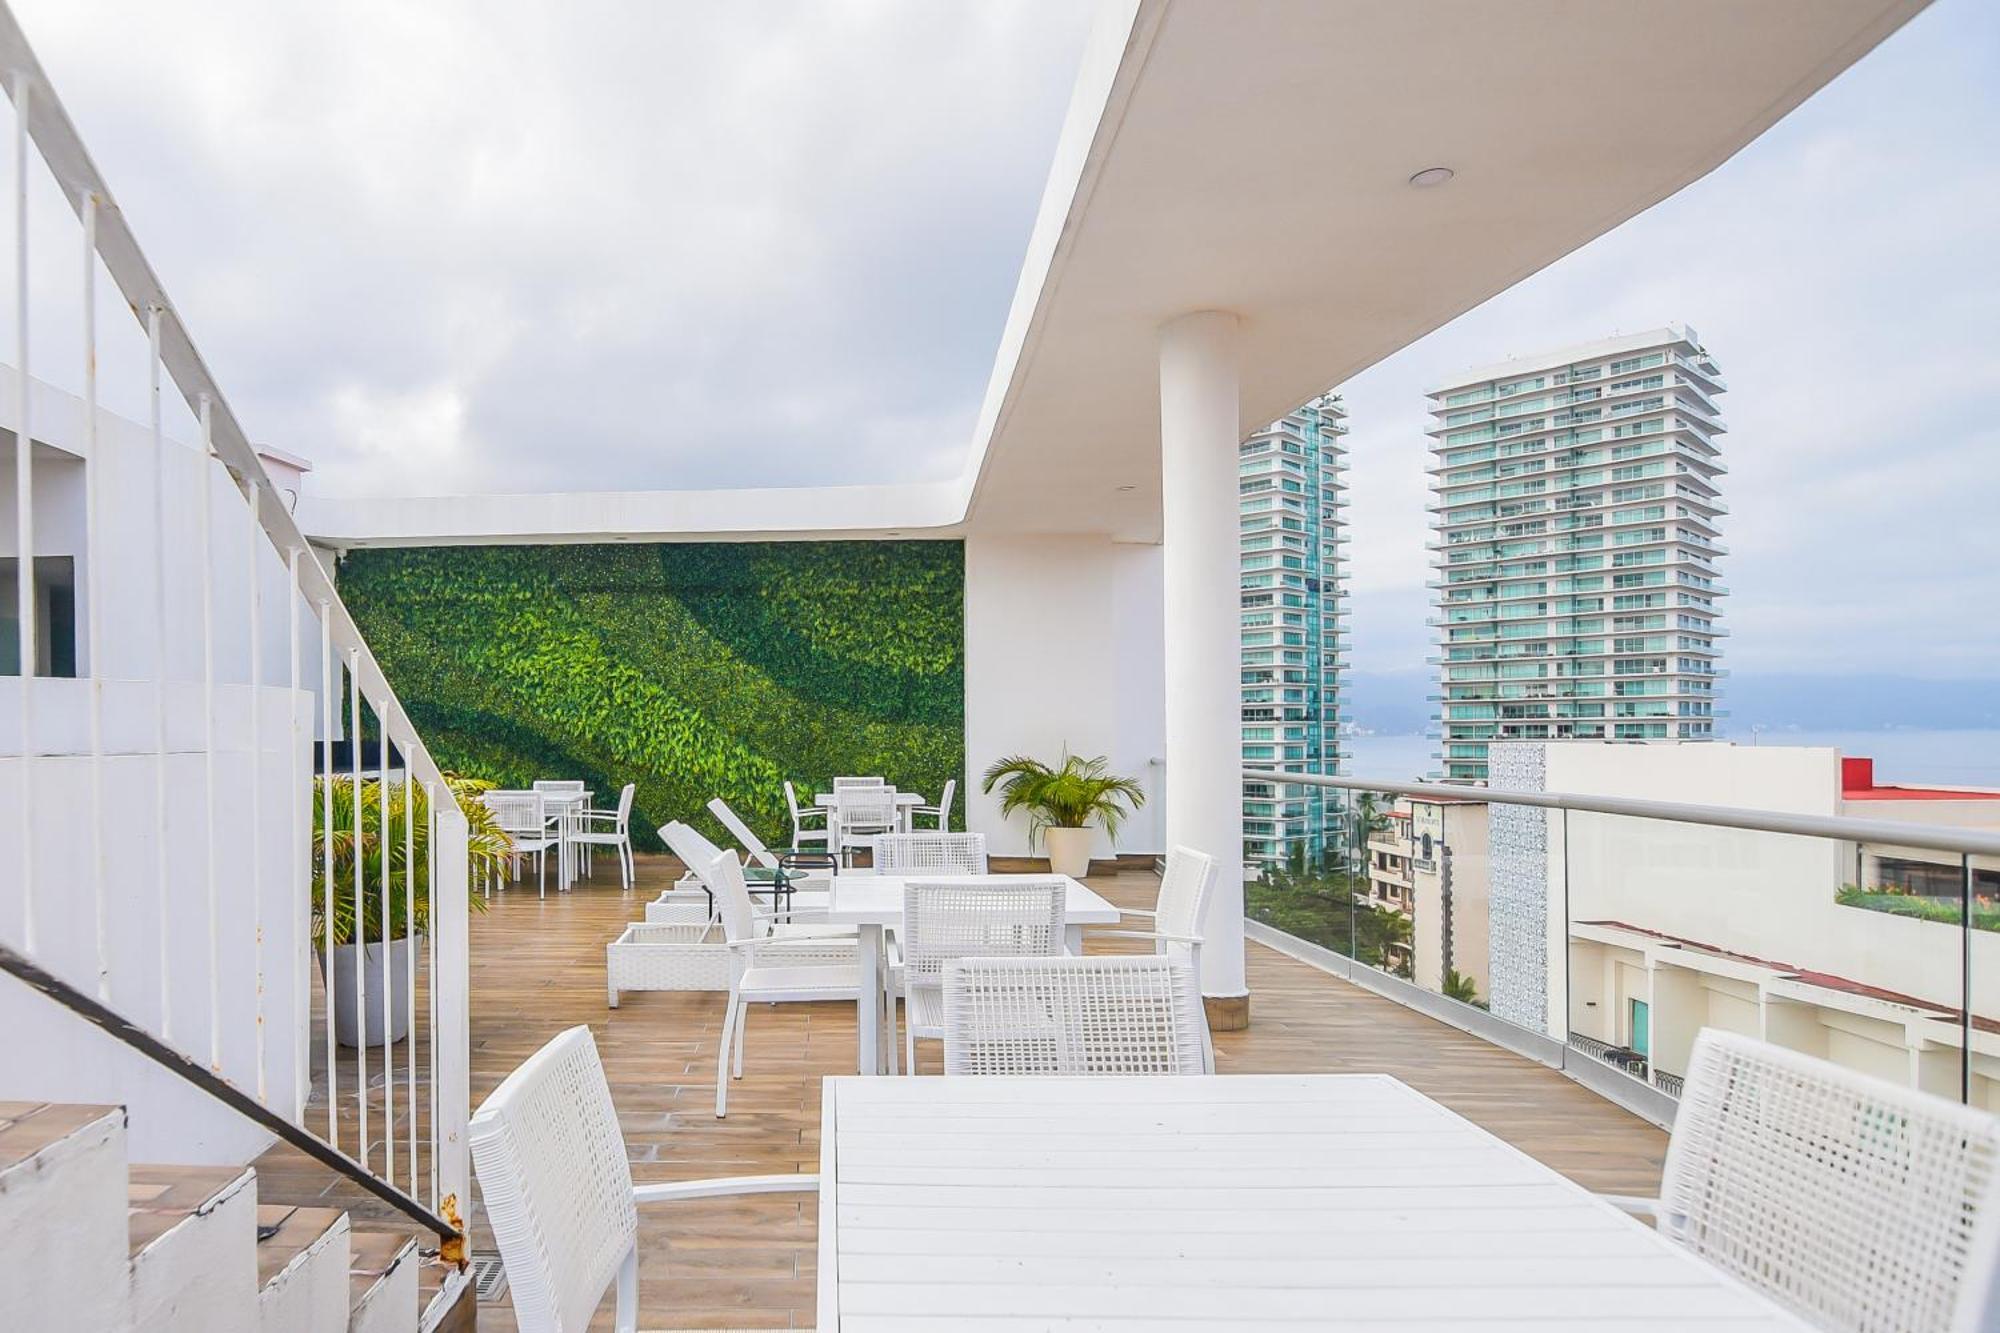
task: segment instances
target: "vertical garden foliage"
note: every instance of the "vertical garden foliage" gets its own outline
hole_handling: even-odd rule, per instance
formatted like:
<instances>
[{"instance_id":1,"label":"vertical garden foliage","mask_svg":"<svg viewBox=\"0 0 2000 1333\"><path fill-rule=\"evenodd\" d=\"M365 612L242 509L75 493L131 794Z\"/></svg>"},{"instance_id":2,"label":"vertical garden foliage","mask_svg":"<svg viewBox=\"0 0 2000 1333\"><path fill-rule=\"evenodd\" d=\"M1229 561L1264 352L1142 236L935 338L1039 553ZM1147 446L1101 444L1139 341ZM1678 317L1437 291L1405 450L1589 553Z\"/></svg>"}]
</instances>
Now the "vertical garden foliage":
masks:
<instances>
[{"instance_id":1,"label":"vertical garden foliage","mask_svg":"<svg viewBox=\"0 0 2000 1333\"><path fill-rule=\"evenodd\" d=\"M876 774L934 800L947 778L963 778L963 559L956 542L817 542L439 548L353 551L340 565L340 591L432 752L444 768L512 787L540 778L583 778L608 805L624 782L636 782L635 842L657 847L654 828L675 817L721 834L703 807L720 794L770 842L789 838L781 782L790 777L806 796L840 774Z\"/></svg>"}]
</instances>

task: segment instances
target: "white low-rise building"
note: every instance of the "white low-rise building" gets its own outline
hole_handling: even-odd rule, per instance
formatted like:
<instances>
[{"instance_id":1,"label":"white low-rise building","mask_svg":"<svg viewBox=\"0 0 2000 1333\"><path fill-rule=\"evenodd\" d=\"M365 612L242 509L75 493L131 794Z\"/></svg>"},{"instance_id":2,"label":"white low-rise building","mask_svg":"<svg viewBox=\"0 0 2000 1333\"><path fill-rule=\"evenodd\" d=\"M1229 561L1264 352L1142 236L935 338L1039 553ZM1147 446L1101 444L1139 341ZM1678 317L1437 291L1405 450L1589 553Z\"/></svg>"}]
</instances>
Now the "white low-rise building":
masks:
<instances>
[{"instance_id":1,"label":"white low-rise building","mask_svg":"<svg viewBox=\"0 0 2000 1333\"><path fill-rule=\"evenodd\" d=\"M1492 1003L1499 1014L1608 1053L1674 1091L1696 1034L1704 1026L1742 1032L1927 1090L1958 1096L1961 1048L1972 1047L1970 1100L2000 1110L2000 932L1975 928L1967 940L1957 921L1958 858L1918 849L1506 805L1500 788L1667 801L1818 816L1842 815L1959 827L2000 828L2000 791L1880 785L1866 760L1845 760L1834 748L1737 746L1732 744L1632 745L1576 742L1494 747ZM1974 920L1989 922L2000 869L1974 865ZM1970 959L1971 1021L1964 1019L1964 962Z\"/></svg>"}]
</instances>

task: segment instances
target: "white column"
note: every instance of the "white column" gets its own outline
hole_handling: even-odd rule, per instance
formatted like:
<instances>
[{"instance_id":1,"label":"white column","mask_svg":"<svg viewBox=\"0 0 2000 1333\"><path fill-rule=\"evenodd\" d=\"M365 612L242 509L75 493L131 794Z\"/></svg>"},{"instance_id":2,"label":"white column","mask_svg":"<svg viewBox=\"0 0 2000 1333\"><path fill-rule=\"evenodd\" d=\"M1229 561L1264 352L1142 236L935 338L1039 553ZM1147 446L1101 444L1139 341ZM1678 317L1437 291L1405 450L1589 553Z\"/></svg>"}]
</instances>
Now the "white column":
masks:
<instances>
[{"instance_id":1,"label":"white column","mask_svg":"<svg viewBox=\"0 0 2000 1333\"><path fill-rule=\"evenodd\" d=\"M1243 956L1242 789L1241 785L1239 516L1237 472L1240 437L1236 315L1199 311L1162 326L1160 358L1164 592L1165 739L1168 786L1166 833L1168 845L1185 845L1209 853L1219 863L1202 949L1203 993L1214 1000L1247 997Z\"/></svg>"}]
</instances>

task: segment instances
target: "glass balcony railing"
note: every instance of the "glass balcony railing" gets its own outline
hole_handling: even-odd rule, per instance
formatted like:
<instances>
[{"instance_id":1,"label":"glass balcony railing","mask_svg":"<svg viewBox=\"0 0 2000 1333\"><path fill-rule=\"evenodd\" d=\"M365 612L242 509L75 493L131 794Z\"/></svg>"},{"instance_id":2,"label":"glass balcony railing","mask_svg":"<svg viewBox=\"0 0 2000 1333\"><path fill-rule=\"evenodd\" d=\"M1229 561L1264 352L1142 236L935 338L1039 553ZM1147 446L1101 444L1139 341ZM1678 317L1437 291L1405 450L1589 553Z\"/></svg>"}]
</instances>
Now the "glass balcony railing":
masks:
<instances>
[{"instance_id":1,"label":"glass balcony railing","mask_svg":"<svg viewBox=\"0 0 2000 1333\"><path fill-rule=\"evenodd\" d=\"M1844 803L1848 815L1815 817L1707 804L1718 791L1755 790L1776 807L1824 808L1824 774L1804 754L1746 747L1598 747L1495 742L1483 757L1453 753L1445 767L1490 786L1262 774L1274 786L1330 788L1329 839L1322 849L1245 885L1253 933L1353 980L1551 1064L1657 1120L1670 1117L1696 1034L1706 1026L1736 1031L1984 1109L2000 1111L2000 792L1932 792L1902 800L1894 788ZM1618 790L1660 791L1664 778L1687 793L1682 802L1631 801Z\"/></svg>"}]
</instances>

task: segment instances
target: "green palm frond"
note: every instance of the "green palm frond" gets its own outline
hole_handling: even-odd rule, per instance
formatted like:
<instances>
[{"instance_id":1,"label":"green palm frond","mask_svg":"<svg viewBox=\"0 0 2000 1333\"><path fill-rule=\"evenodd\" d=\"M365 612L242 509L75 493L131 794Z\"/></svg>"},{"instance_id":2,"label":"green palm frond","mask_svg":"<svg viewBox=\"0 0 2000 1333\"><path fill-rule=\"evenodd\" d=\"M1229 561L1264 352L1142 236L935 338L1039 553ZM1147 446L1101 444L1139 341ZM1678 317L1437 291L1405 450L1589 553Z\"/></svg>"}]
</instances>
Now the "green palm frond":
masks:
<instances>
[{"instance_id":1,"label":"green palm frond","mask_svg":"<svg viewBox=\"0 0 2000 1333\"><path fill-rule=\"evenodd\" d=\"M416 934L428 933L430 912L429 804L425 789L403 782L390 782L386 794L380 779L365 779L357 786L350 778L315 779L312 808L310 911L313 942L323 948L330 920L333 944L403 938L413 926ZM476 883L502 866L510 853L510 844L484 803L471 798L492 785L447 774L446 780L468 822L469 883ZM483 897L468 894L472 910L486 910ZM332 889L327 891L330 864Z\"/></svg>"},{"instance_id":2,"label":"green palm frond","mask_svg":"<svg viewBox=\"0 0 2000 1333\"><path fill-rule=\"evenodd\" d=\"M1070 754L1065 747L1060 763L1054 767L1025 755L1004 756L985 770L982 790L989 793L1000 787L1002 814L1027 811L1032 838L1049 827L1082 828L1095 818L1114 840L1125 818L1145 802L1144 791L1135 779L1109 774L1106 756L1084 758Z\"/></svg>"}]
</instances>

